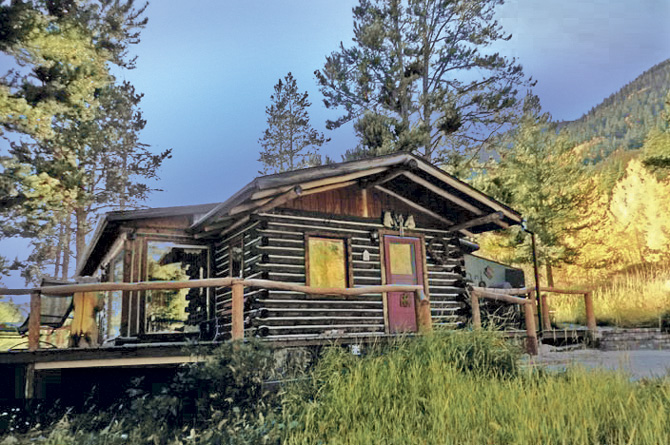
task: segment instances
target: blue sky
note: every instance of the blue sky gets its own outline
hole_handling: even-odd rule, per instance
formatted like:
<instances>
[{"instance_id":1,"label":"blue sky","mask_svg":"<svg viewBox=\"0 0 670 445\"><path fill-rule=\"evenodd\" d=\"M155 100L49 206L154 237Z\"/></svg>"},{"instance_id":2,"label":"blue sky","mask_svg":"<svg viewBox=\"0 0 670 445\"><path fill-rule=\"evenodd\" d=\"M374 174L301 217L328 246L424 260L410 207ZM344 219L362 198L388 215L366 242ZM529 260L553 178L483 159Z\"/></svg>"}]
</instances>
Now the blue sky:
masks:
<instances>
[{"instance_id":1,"label":"blue sky","mask_svg":"<svg viewBox=\"0 0 670 445\"><path fill-rule=\"evenodd\" d=\"M326 55L338 49L340 42L349 45L353 34L351 10L358 0L193 0L189 2L170 0L153 0L146 11L150 22L132 52L138 56L137 69L118 73L118 78L129 80L145 96L141 105L147 124L141 139L156 151L173 148L173 156L159 172L161 180L152 185L165 191L154 193L146 205L156 207L223 201L255 177L260 167L258 163L259 139L265 127L265 110L277 80L292 71L300 89L310 93L312 124L332 139L321 151L335 159L356 143L351 126L332 131L325 131L325 119L337 117L338 112L323 109L313 72L323 66ZM647 69L670 57L670 0L511 0L498 10L499 22L514 37L496 50L519 60L527 74L539 82L534 92L540 96L544 109L560 120L576 119ZM0 251L12 258L19 243L2 243ZM10 287L23 285L20 281L9 279L4 282Z\"/></svg>"},{"instance_id":2,"label":"blue sky","mask_svg":"<svg viewBox=\"0 0 670 445\"><path fill-rule=\"evenodd\" d=\"M173 148L174 157L164 163L157 186L165 191L154 194L147 204L151 207L222 201L258 174L258 139L265 127L265 108L277 80L291 71L297 79L299 88L308 91L313 104L310 111L313 125L333 140L321 150L335 159L356 143L351 126L334 131L325 131L325 120L339 114L323 107L313 72L322 67L326 55L336 50L341 42L348 46L353 34L351 9L358 2L353 0L265 0L229 1L199 0L186 3L170 0L154 0L147 10L149 24L142 34L142 42L133 48L138 57L137 69L118 75L130 81L145 95L141 105L148 123L141 139L158 150ZM499 21L514 37L497 50L517 59L538 83L535 91L540 97L545 110L551 112L555 119L576 119L648 68L670 57L670 3L666 0L639 0L634 2L615 0L517 0L506 3L498 12Z\"/></svg>"}]
</instances>

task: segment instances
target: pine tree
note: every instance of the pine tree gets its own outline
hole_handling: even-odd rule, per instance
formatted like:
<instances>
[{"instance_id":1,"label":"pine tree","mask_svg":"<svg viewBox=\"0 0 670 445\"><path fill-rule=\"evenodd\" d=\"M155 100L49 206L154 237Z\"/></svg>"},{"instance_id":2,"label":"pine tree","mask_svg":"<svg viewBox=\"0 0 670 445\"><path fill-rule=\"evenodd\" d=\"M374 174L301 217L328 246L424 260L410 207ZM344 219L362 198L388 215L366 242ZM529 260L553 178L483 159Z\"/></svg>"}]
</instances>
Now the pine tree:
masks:
<instances>
[{"instance_id":1,"label":"pine tree","mask_svg":"<svg viewBox=\"0 0 670 445\"><path fill-rule=\"evenodd\" d=\"M487 173L477 185L485 191L519 211L525 218L527 228L537 235L540 261L545 265L549 286L553 286L553 266L562 262L571 261L577 252L566 240L566 235L581 228L579 222L587 205L592 186L585 176L581 158L574 152L574 143L556 132L556 127L548 113L541 114L539 100L534 96L528 96L524 102L524 113L518 126L507 137L502 139L500 148L501 158L499 162L488 165ZM512 238L523 245L516 260L520 262L531 262L529 238L515 228Z\"/></svg>"},{"instance_id":2,"label":"pine tree","mask_svg":"<svg viewBox=\"0 0 670 445\"><path fill-rule=\"evenodd\" d=\"M415 152L430 162L444 163L454 151L480 146L515 116L516 87L523 82L522 67L496 53L483 53L491 44L510 39L493 18L496 6L503 4L502 0L362 0L354 9L354 46L346 48L341 44L340 50L327 57L324 68L315 72L327 108L344 108L345 114L338 119L327 123L329 130L358 119L359 133L365 135L373 132L384 137L362 139L359 151L368 151L372 154L389 146L396 150ZM388 127L387 131L377 131L380 125Z\"/></svg>"},{"instance_id":3,"label":"pine tree","mask_svg":"<svg viewBox=\"0 0 670 445\"><path fill-rule=\"evenodd\" d=\"M112 65L131 69L135 59L127 57L129 45L139 42L139 31L147 24L142 15L146 6L134 9L134 0L36 1L16 2L0 8L0 16L6 18L0 27L0 49L28 68L28 74L7 76L0 86L0 123L4 129L19 136L0 160L0 186L8 197L1 202L0 222L3 236L21 236L33 239L33 250L22 272L27 279L35 279L45 264L53 263L55 273L67 278L71 259L80 257L84 249L86 236L97 213L105 209L130 207L145 198L150 190L145 181L156 177L156 170L169 153L153 154L137 138L145 123L138 105L141 97L129 83L118 83L109 70ZM23 118L17 118L17 109L25 113ZM69 246L72 239L76 241L74 250Z\"/></svg>"},{"instance_id":4,"label":"pine tree","mask_svg":"<svg viewBox=\"0 0 670 445\"><path fill-rule=\"evenodd\" d=\"M263 149L260 153L259 162L263 163L263 169L259 173L264 174L284 172L302 168L312 164L321 162L317 151L327 140L324 135L311 127L307 110L311 104L308 99L308 92L300 93L296 81L290 72L274 86L274 93L271 97L272 104L266 108L268 126L259 142Z\"/></svg>"}]
</instances>

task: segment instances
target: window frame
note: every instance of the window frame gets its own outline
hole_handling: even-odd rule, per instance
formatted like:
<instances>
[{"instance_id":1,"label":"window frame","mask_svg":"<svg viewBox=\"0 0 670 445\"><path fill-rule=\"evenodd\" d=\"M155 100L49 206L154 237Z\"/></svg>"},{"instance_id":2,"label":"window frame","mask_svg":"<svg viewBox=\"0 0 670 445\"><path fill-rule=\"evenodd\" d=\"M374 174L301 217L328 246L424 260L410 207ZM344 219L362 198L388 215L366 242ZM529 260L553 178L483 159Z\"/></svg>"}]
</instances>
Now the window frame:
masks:
<instances>
[{"instance_id":1,"label":"window frame","mask_svg":"<svg viewBox=\"0 0 670 445\"><path fill-rule=\"evenodd\" d=\"M144 281L149 281L149 243L172 243L173 245L188 248L196 248L204 250L207 256L205 263L206 265L205 278L210 278L212 267L212 250L210 244L199 244L192 240L180 239L152 236L143 236L142 245L143 252L141 264L141 275ZM147 307L147 298L149 291L141 291L139 306L139 312L138 316L139 320L140 331L137 335L151 337L184 335L187 332L151 332L147 331L147 318L148 314ZM213 294L210 287L205 287L206 301L204 307L207 314L205 319L210 319L211 302ZM193 327L200 329L199 325Z\"/></svg>"},{"instance_id":2,"label":"window frame","mask_svg":"<svg viewBox=\"0 0 670 445\"><path fill-rule=\"evenodd\" d=\"M99 332L98 336L100 345L105 342L122 336L123 318L123 310L124 300L122 291L108 291L103 293L104 309L100 312L96 318L96 322ZM120 242L108 255L109 260L104 267L104 282L115 283L121 283L125 282L125 268L126 270L124 244ZM120 318L118 325L118 334L114 335L111 334L112 322L111 310L112 304L113 294L117 294L121 307L118 315ZM121 277L120 281L115 279L115 275L114 270L117 265L121 265L120 273Z\"/></svg>"},{"instance_id":3,"label":"window frame","mask_svg":"<svg viewBox=\"0 0 670 445\"><path fill-rule=\"evenodd\" d=\"M309 244L310 238L315 238L331 240L338 240L343 241L345 253L344 255L345 265L345 288L349 288L353 286L354 281L353 270L353 266L352 245L351 236L347 235L329 232L310 232L305 233L304 240L305 280L305 285L309 287L311 284Z\"/></svg>"}]
</instances>

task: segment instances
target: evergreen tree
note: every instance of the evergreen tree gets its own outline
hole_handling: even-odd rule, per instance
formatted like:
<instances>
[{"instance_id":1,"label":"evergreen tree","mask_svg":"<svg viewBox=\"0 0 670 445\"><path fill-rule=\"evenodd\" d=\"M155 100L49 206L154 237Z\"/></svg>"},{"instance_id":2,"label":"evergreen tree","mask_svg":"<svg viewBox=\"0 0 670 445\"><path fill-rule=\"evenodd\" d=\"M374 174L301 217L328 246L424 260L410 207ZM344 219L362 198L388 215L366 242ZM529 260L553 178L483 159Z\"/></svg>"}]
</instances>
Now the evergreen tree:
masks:
<instances>
[{"instance_id":1,"label":"evergreen tree","mask_svg":"<svg viewBox=\"0 0 670 445\"><path fill-rule=\"evenodd\" d=\"M661 112L662 122L658 129L653 129L648 135L643 148L643 161L644 165L653 169L662 169L666 171L670 168L670 91L665 97L665 110Z\"/></svg>"},{"instance_id":2,"label":"evergreen tree","mask_svg":"<svg viewBox=\"0 0 670 445\"><path fill-rule=\"evenodd\" d=\"M314 164L320 164L321 160L317 150L328 140L323 135L311 127L307 110L311 104L308 99L308 92L299 93L296 81L290 72L274 86L274 93L271 97L272 104L266 108L268 126L259 142L263 149L260 153L259 162L263 163L263 169L258 173L265 174L276 173L294 170Z\"/></svg>"},{"instance_id":3,"label":"evergreen tree","mask_svg":"<svg viewBox=\"0 0 670 445\"><path fill-rule=\"evenodd\" d=\"M522 67L496 53L483 53L491 44L510 39L493 18L496 6L503 4L501 0L361 0L354 10L354 46L346 48L341 43L340 50L328 56L324 68L315 72L327 108L344 108L345 114L338 119L327 123L329 129L336 128L347 122L358 120L357 132L364 136L374 134L372 138L362 138L358 152L374 154L389 149L415 152L430 162L444 163L454 150L477 147L486 142L515 115L516 88L523 80Z\"/></svg>"},{"instance_id":4,"label":"evergreen tree","mask_svg":"<svg viewBox=\"0 0 670 445\"><path fill-rule=\"evenodd\" d=\"M38 278L35 273L48 263L53 263L55 275L69 276L70 257L81 257L93 216L102 209L123 208L145 198L150 189L145 183L146 179L155 177L156 170L170 152L153 155L137 138L145 123L138 107L141 97L129 83L118 83L109 70L112 65L127 68L134 68L134 59L128 57L128 46L139 41L139 32L147 22L142 16L146 5L135 10L133 0L88 0L84 2L35 0L31 2L14 2L0 9L0 49L28 69L8 74L0 85L0 125L14 136L7 153L1 156L0 185L8 198L3 201L0 214L1 236L21 236L33 239L33 251L24 270L26 278ZM74 250L69 246L72 239L76 241ZM17 117L17 109L24 113Z\"/></svg>"},{"instance_id":5,"label":"evergreen tree","mask_svg":"<svg viewBox=\"0 0 670 445\"><path fill-rule=\"evenodd\" d=\"M581 160L574 151L574 143L556 132L556 127L548 113L541 114L538 97L528 96L524 102L524 113L519 124L502 142L500 161L490 163L486 175L479 179L477 186L519 211L524 216L528 229L537 235L540 261L546 266L548 285L553 286L553 266L571 260L577 252L566 241L566 235L580 228L579 221L583 217L590 191L589 182L585 177ZM513 242L524 244L516 261L531 262L529 238L515 228L512 235Z\"/></svg>"}]
</instances>

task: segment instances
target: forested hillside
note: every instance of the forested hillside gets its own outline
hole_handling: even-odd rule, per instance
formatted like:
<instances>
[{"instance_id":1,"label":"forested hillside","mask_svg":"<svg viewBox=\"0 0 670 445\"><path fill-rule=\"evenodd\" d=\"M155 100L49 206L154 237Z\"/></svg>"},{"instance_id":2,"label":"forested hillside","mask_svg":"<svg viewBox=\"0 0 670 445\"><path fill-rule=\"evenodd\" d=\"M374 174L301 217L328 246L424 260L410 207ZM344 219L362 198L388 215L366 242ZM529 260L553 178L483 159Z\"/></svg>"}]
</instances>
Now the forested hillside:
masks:
<instances>
[{"instance_id":1,"label":"forested hillside","mask_svg":"<svg viewBox=\"0 0 670 445\"><path fill-rule=\"evenodd\" d=\"M551 286L595 289L596 313L599 320L622 325L659 324L662 317L670 317L670 210L670 59L648 70L576 121L553 123L549 114L541 112L538 99L532 95L526 98L523 115L519 124L503 137L497 148L500 158L486 162L481 174L474 177L473 184L521 212L526 219L526 228L537 235L539 260L542 267L541 283ZM529 266L531 260L529 235L518 229L514 232L481 236L482 253L501 261ZM558 318L569 321L579 318L580 308L569 305L556 312Z\"/></svg>"},{"instance_id":2,"label":"forested hillside","mask_svg":"<svg viewBox=\"0 0 670 445\"><path fill-rule=\"evenodd\" d=\"M654 129L660 129L664 124L661 114L666 96L670 88L670 58L654 66L614 93L577 120L568 122L561 122L557 125L568 134L569 138L578 143L590 143L588 152L584 155L594 163L601 161L617 149L632 150L641 148L648 133Z\"/></svg>"}]
</instances>

